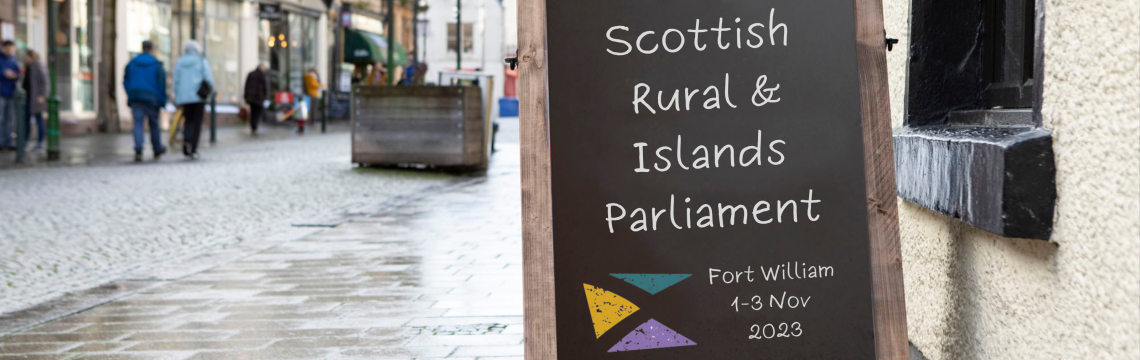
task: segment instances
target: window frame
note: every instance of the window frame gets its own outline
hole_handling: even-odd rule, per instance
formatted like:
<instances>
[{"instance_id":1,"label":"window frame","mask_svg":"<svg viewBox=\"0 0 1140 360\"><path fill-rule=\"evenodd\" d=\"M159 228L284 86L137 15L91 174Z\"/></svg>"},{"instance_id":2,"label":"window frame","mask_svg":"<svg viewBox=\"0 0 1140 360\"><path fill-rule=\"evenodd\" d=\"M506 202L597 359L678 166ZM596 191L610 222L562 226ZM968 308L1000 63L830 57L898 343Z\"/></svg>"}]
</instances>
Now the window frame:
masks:
<instances>
[{"instance_id":1,"label":"window frame","mask_svg":"<svg viewBox=\"0 0 1140 360\"><path fill-rule=\"evenodd\" d=\"M893 132L898 195L905 200L1002 236L1048 240L1051 235L1056 196L1055 173L1051 133L1041 125L1042 88L1038 79L1043 79L1043 49L1044 0L987 0L980 2L949 2L934 0L912 0L906 86L904 125ZM996 10L1029 9L1031 3L1033 12L1024 11L1019 15ZM1004 48L1022 46L1011 58ZM997 21L1012 17L1022 22ZM1000 29L1010 23L1014 29Z\"/></svg>"},{"instance_id":2,"label":"window frame","mask_svg":"<svg viewBox=\"0 0 1140 360\"><path fill-rule=\"evenodd\" d=\"M474 23L468 22L463 22L463 40L464 54L470 54L474 52ZM448 22L446 25L447 29L447 52L456 52L457 45L456 42L456 23L452 22Z\"/></svg>"}]
</instances>

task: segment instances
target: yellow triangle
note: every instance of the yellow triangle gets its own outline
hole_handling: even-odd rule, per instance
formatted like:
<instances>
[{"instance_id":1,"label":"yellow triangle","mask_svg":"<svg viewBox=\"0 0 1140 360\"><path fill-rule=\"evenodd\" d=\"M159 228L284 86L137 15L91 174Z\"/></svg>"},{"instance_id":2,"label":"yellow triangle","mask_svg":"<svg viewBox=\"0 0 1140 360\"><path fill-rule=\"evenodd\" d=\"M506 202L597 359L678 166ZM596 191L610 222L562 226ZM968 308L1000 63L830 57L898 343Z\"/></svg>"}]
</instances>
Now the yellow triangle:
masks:
<instances>
[{"instance_id":1,"label":"yellow triangle","mask_svg":"<svg viewBox=\"0 0 1140 360\"><path fill-rule=\"evenodd\" d=\"M618 323L630 315L639 310L639 307L627 300L613 293L597 287L588 284L584 284L585 291L597 339L599 338L606 332Z\"/></svg>"}]
</instances>

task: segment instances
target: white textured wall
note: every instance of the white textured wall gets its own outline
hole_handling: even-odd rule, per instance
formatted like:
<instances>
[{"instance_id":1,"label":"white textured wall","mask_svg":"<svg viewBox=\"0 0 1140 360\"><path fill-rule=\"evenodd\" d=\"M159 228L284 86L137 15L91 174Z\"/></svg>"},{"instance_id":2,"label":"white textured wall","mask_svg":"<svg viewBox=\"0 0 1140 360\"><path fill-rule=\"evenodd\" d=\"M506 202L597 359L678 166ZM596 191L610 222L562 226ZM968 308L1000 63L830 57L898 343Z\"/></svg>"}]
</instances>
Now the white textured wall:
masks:
<instances>
[{"instance_id":1,"label":"white textured wall","mask_svg":"<svg viewBox=\"0 0 1140 360\"><path fill-rule=\"evenodd\" d=\"M463 22L474 24L473 50L463 55L462 68L467 69L480 68L482 73L493 77L494 85L491 107L492 120L498 115L498 99L504 96L504 86L505 80L503 66L507 50L504 46L504 5L498 0L462 0ZM441 71L453 72L456 64L456 54L447 49L447 24L455 22L455 0L428 0L426 46L426 61L428 68L425 83L437 83Z\"/></svg>"},{"instance_id":2,"label":"white textured wall","mask_svg":"<svg viewBox=\"0 0 1140 360\"><path fill-rule=\"evenodd\" d=\"M1058 196L1053 238L1050 242L999 237L901 200L900 213L909 338L930 359L1140 359L1140 2L1133 0L1046 0L1043 124L1053 132ZM904 106L909 0L884 0L888 36L900 39L899 47L888 55L893 125L901 125Z\"/></svg>"}]
</instances>

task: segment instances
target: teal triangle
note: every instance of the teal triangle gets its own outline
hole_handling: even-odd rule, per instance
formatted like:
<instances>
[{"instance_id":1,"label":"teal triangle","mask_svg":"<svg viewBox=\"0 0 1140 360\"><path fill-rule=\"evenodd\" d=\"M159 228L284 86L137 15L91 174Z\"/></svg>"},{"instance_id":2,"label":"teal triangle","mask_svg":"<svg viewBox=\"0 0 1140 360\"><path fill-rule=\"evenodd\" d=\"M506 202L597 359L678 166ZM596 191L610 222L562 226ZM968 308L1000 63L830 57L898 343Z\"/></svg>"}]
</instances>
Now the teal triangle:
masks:
<instances>
[{"instance_id":1,"label":"teal triangle","mask_svg":"<svg viewBox=\"0 0 1140 360\"><path fill-rule=\"evenodd\" d=\"M610 275L623 280L648 292L651 294L655 294L669 287L674 285L691 276L691 274L610 274Z\"/></svg>"}]
</instances>

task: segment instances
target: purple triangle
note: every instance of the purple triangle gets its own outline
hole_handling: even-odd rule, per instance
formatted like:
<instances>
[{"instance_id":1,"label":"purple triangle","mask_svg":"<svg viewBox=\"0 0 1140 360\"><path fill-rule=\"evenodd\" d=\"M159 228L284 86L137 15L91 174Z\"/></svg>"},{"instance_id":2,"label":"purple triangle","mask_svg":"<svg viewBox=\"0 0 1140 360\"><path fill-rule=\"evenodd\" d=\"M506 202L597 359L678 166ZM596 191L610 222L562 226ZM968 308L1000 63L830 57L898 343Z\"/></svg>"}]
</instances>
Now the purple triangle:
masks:
<instances>
[{"instance_id":1,"label":"purple triangle","mask_svg":"<svg viewBox=\"0 0 1140 360\"><path fill-rule=\"evenodd\" d=\"M619 342L612 347L608 352L630 351L683 346L691 346L697 344L653 319L651 319L628 334Z\"/></svg>"}]
</instances>

